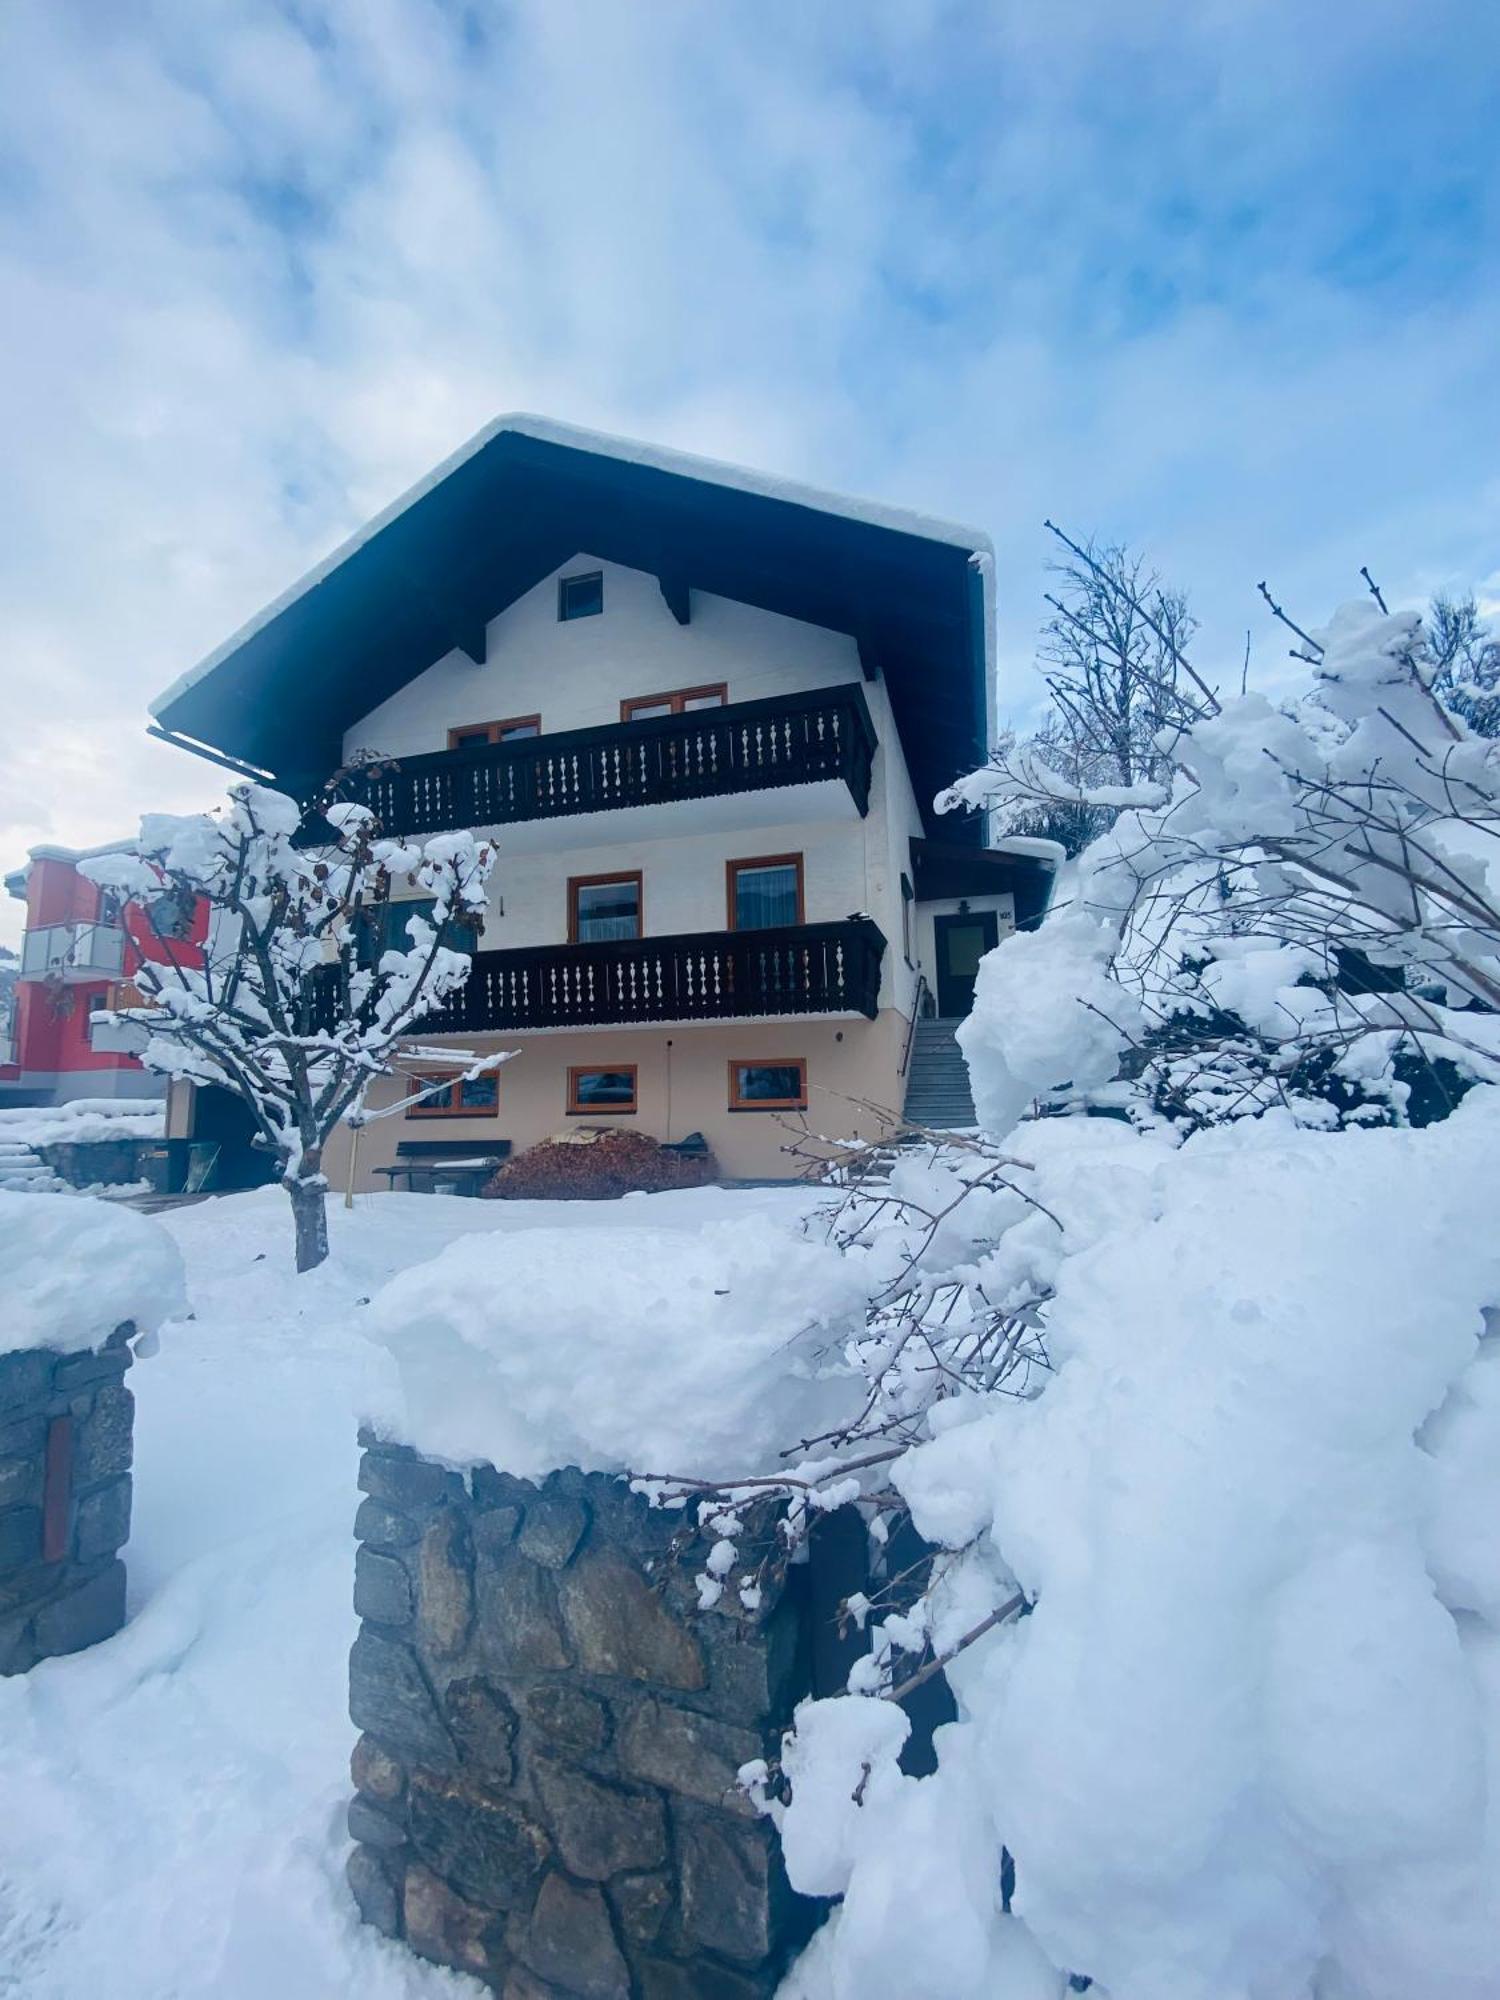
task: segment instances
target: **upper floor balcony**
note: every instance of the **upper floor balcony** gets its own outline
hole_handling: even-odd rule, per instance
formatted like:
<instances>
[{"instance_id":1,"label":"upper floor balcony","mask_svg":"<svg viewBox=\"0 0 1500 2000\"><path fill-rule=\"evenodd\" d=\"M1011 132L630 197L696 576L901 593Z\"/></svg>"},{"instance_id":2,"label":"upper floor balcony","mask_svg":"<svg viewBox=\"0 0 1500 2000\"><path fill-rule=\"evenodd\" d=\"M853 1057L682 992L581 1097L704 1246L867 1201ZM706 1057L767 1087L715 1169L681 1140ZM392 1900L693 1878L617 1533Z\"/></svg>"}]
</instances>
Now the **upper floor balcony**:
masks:
<instances>
[{"instance_id":1,"label":"upper floor balcony","mask_svg":"<svg viewBox=\"0 0 1500 2000\"><path fill-rule=\"evenodd\" d=\"M19 977L24 980L60 979L70 984L118 978L124 963L125 932L118 923L78 922L32 927L23 934Z\"/></svg>"},{"instance_id":2,"label":"upper floor balcony","mask_svg":"<svg viewBox=\"0 0 1500 2000\"><path fill-rule=\"evenodd\" d=\"M853 683L501 743L485 743L411 756L350 774L342 786L344 795L373 809L387 835L422 835L459 829L524 826L529 822L554 822L548 843L555 844L558 822L691 801L731 801L790 787L818 786L830 796L822 805L867 814L875 733L862 688ZM604 830L597 819L584 833L591 839Z\"/></svg>"}]
</instances>

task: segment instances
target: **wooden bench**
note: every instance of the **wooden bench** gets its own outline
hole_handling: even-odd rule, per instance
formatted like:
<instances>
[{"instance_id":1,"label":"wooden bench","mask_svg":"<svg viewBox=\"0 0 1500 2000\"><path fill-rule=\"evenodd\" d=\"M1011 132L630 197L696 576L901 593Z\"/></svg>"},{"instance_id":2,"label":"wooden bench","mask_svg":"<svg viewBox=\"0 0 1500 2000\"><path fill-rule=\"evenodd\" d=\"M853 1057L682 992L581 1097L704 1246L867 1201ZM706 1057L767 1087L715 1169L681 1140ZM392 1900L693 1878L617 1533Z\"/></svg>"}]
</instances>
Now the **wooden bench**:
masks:
<instances>
[{"instance_id":1,"label":"wooden bench","mask_svg":"<svg viewBox=\"0 0 1500 2000\"><path fill-rule=\"evenodd\" d=\"M375 1168L375 1172L387 1178L392 1191L403 1181L407 1191L423 1193L444 1192L475 1196L513 1150L509 1140L403 1140L398 1143L395 1164Z\"/></svg>"}]
</instances>

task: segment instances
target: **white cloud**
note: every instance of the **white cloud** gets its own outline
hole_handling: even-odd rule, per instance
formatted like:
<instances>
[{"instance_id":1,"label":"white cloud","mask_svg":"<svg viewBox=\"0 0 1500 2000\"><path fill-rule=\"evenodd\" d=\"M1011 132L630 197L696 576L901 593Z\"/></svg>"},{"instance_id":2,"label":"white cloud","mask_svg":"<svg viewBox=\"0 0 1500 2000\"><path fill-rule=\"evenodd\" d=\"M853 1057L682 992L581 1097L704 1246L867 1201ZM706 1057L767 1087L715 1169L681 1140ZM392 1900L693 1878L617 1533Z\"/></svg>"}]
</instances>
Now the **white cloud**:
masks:
<instances>
[{"instance_id":1,"label":"white cloud","mask_svg":"<svg viewBox=\"0 0 1500 2000\"><path fill-rule=\"evenodd\" d=\"M1236 661L1261 573L1314 615L1369 560L1396 595L1496 573L1492 270L1472 267L1489 228L1484 97L1496 22L1476 4L1437 0L1417 33L1397 0L1308 14L1289 0L1199 8L1073 0L1046 8L883 0L854 12L829 0L734 6L570 0L465 7L459 0L169 0L131 10L13 0L0 36L0 293L11 338L0 393L8 469L0 505L0 640L9 726L0 747L0 860L43 838L83 843L121 832L141 807L207 801L216 775L143 736L146 700L496 410L525 406L978 520L997 536L1005 659L1017 702L1040 605L1043 515L1138 542L1193 592L1211 645Z\"/></svg>"}]
</instances>

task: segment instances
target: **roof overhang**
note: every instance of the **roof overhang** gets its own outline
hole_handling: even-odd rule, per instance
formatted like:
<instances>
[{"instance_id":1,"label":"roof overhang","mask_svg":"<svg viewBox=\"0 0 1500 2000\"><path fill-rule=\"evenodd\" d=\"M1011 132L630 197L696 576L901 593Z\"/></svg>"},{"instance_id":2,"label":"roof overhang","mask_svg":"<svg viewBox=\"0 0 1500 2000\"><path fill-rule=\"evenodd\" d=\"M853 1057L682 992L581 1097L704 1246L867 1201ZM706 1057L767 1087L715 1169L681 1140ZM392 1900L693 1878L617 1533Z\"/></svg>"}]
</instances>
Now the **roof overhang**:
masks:
<instances>
[{"instance_id":1,"label":"roof overhang","mask_svg":"<svg viewBox=\"0 0 1500 2000\"><path fill-rule=\"evenodd\" d=\"M1014 896L1017 928L1032 928L1040 923L1048 907L1064 850L1054 841L1029 840L993 848L968 845L959 840L913 839L910 844L913 889L916 901L959 901L1006 894ZM981 824L983 815L974 815L969 824Z\"/></svg>"},{"instance_id":2,"label":"roof overhang","mask_svg":"<svg viewBox=\"0 0 1500 2000\"><path fill-rule=\"evenodd\" d=\"M877 503L843 498L693 456L647 447L531 417L507 416L490 425L151 704L160 731L205 755L256 768L294 788L337 767L345 729L455 646L483 658L484 627L504 609L578 551L654 574L678 616L695 588L853 636L866 670L885 680L923 813L936 793L987 754L992 710L993 559L987 536Z\"/></svg>"}]
</instances>

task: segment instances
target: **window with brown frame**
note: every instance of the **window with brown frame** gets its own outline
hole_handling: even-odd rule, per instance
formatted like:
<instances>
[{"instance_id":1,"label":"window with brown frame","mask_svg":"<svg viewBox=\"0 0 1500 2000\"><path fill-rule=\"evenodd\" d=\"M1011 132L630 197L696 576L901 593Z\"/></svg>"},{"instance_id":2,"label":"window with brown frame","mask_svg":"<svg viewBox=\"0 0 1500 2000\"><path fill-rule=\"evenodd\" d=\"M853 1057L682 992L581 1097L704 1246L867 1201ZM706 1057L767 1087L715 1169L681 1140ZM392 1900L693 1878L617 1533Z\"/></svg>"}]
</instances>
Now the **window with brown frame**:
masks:
<instances>
[{"instance_id":1,"label":"window with brown frame","mask_svg":"<svg viewBox=\"0 0 1500 2000\"><path fill-rule=\"evenodd\" d=\"M791 1110L805 1109L807 1104L807 1063L802 1057L769 1061L730 1061L728 1108L731 1112Z\"/></svg>"},{"instance_id":2,"label":"window with brown frame","mask_svg":"<svg viewBox=\"0 0 1500 2000\"><path fill-rule=\"evenodd\" d=\"M538 736L541 732L541 716L537 714L450 728L448 732L448 746L450 750L522 740Z\"/></svg>"},{"instance_id":3,"label":"window with brown frame","mask_svg":"<svg viewBox=\"0 0 1500 2000\"><path fill-rule=\"evenodd\" d=\"M727 684L712 684L621 700L621 721L647 719L719 707L727 704Z\"/></svg>"},{"instance_id":4,"label":"window with brown frame","mask_svg":"<svg viewBox=\"0 0 1500 2000\"><path fill-rule=\"evenodd\" d=\"M568 879L568 937L573 944L637 939L643 936L643 878L640 870Z\"/></svg>"},{"instance_id":5,"label":"window with brown frame","mask_svg":"<svg viewBox=\"0 0 1500 2000\"><path fill-rule=\"evenodd\" d=\"M726 863L727 919L730 930L750 930L798 925L804 922L803 854L799 853L731 860Z\"/></svg>"},{"instance_id":6,"label":"window with brown frame","mask_svg":"<svg viewBox=\"0 0 1500 2000\"><path fill-rule=\"evenodd\" d=\"M458 1078L445 1082L442 1088L430 1088L444 1080L431 1074L414 1076L409 1079L408 1095L415 1100L408 1105L405 1114L408 1118L485 1117L494 1115L498 1108L498 1077L493 1073L473 1078ZM429 1090L430 1094L416 1101L418 1094Z\"/></svg>"},{"instance_id":7,"label":"window with brown frame","mask_svg":"<svg viewBox=\"0 0 1500 2000\"><path fill-rule=\"evenodd\" d=\"M567 1110L570 1115L632 1114L637 1111L637 1065L620 1064L610 1068L580 1066L569 1068Z\"/></svg>"}]
</instances>

